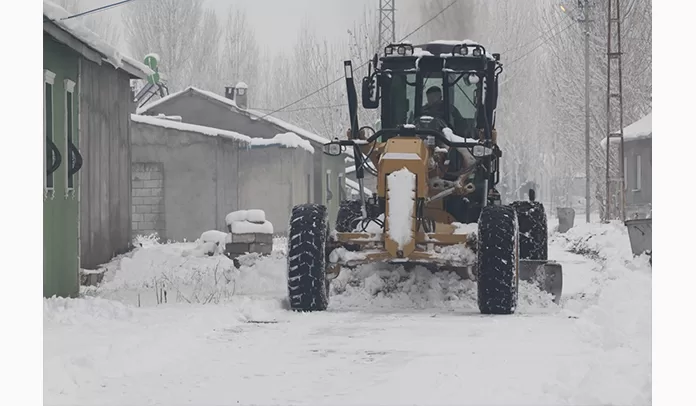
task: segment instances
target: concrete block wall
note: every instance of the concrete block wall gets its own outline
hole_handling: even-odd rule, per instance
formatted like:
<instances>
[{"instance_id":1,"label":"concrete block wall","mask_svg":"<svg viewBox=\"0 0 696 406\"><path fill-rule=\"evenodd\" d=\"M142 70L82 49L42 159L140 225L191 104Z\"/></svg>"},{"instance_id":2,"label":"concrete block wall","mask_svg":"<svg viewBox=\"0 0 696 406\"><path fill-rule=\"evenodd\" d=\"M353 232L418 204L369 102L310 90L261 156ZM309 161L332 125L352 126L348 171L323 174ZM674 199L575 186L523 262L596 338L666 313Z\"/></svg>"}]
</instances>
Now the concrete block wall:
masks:
<instances>
[{"instance_id":1,"label":"concrete block wall","mask_svg":"<svg viewBox=\"0 0 696 406\"><path fill-rule=\"evenodd\" d=\"M153 163L132 163L132 227L134 235L148 235L156 232L161 238L164 235L165 227L164 192L164 178L163 163L151 162Z\"/></svg>"}]
</instances>

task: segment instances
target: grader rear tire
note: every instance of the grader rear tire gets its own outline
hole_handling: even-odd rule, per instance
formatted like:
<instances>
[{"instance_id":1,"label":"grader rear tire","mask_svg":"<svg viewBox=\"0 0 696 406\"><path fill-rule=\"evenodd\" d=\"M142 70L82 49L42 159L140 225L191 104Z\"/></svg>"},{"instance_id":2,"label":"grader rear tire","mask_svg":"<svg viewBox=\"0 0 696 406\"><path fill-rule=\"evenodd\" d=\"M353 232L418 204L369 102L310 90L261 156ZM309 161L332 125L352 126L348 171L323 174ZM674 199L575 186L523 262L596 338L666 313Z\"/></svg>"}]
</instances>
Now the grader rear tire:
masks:
<instances>
[{"instance_id":1,"label":"grader rear tire","mask_svg":"<svg viewBox=\"0 0 696 406\"><path fill-rule=\"evenodd\" d=\"M547 218L543 204L535 201L515 201L511 205L517 212L519 227L520 259L544 260L548 260L548 233Z\"/></svg>"},{"instance_id":2,"label":"grader rear tire","mask_svg":"<svg viewBox=\"0 0 696 406\"><path fill-rule=\"evenodd\" d=\"M328 307L329 295L329 284L326 277L326 244L328 237L327 210L325 206L316 204L303 204L293 208L291 217L288 244L288 292L291 309L295 311L323 311Z\"/></svg>"},{"instance_id":3,"label":"grader rear tire","mask_svg":"<svg viewBox=\"0 0 696 406\"><path fill-rule=\"evenodd\" d=\"M478 225L478 268L477 277L479 310L484 314L512 314L516 310L518 297L519 275L519 241L517 216L514 208L507 206L487 206L482 209Z\"/></svg>"}]
</instances>

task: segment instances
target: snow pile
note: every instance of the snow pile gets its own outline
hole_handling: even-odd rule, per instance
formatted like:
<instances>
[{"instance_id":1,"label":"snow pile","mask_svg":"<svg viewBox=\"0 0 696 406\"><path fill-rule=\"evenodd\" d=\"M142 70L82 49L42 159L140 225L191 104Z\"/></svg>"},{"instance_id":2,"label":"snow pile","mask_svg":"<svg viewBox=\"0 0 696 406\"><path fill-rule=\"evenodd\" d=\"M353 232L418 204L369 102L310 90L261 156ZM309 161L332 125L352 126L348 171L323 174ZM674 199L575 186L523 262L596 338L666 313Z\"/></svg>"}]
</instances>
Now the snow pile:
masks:
<instances>
[{"instance_id":1,"label":"snow pile","mask_svg":"<svg viewBox=\"0 0 696 406\"><path fill-rule=\"evenodd\" d=\"M389 207L388 222L388 228L389 238L397 243L399 251L412 240L413 229L415 197L415 185L416 179L415 174L404 168L388 175L387 183L388 185L388 203Z\"/></svg>"},{"instance_id":2,"label":"snow pile","mask_svg":"<svg viewBox=\"0 0 696 406\"><path fill-rule=\"evenodd\" d=\"M456 273L447 271L434 273L421 266L417 266L409 272L402 266L392 266L384 264L371 264L357 267L353 269L343 268L338 276L331 283L330 307L340 309L353 308L420 309L437 308L478 311L477 296L477 286L474 281L460 278ZM522 314L543 309L557 310L557 306L552 302L552 297L531 284L520 281L519 303L517 312Z\"/></svg>"},{"instance_id":3,"label":"snow pile","mask_svg":"<svg viewBox=\"0 0 696 406\"><path fill-rule=\"evenodd\" d=\"M124 59L129 64L141 71L146 75L151 75L155 73L144 64L122 55L118 50L103 40L95 33L85 26L82 19L78 18L65 19L71 16L69 12L60 6L51 1L44 0L43 5L43 15L55 24L68 32L95 50L102 54L107 62L117 68L122 68Z\"/></svg>"},{"instance_id":4,"label":"snow pile","mask_svg":"<svg viewBox=\"0 0 696 406\"><path fill-rule=\"evenodd\" d=\"M610 259L621 261L629 261L632 257L629 238L627 229L624 224L618 221L613 221L607 224L601 223L581 223L576 225L565 233L555 233L550 236L549 244L558 244L568 251L594 259L605 260Z\"/></svg>"},{"instance_id":5,"label":"snow pile","mask_svg":"<svg viewBox=\"0 0 696 406\"><path fill-rule=\"evenodd\" d=\"M172 244L155 244L145 248L138 248L128 255L122 256L103 266L106 271L103 282L98 288L89 293L94 296L121 301L134 306L145 306L162 303L219 303L229 301L234 295L249 295L284 292L286 288L285 273L286 257L281 253L276 252L269 256L262 256L255 254L248 254L237 258L240 262L239 269L235 268L233 261L223 255L211 256L201 256L191 255L199 246L195 243L174 243Z\"/></svg>"},{"instance_id":6,"label":"snow pile","mask_svg":"<svg viewBox=\"0 0 696 406\"><path fill-rule=\"evenodd\" d=\"M228 237L227 233L217 230L209 230L202 233L200 237L197 241L197 246L195 250L188 252L184 252L184 255L194 255L198 256L215 254L220 255L224 253L225 248Z\"/></svg>"},{"instance_id":7,"label":"snow pile","mask_svg":"<svg viewBox=\"0 0 696 406\"><path fill-rule=\"evenodd\" d=\"M258 209L253 209L249 210L239 210L229 213L225 218L226 223L230 228L232 234L246 234L250 233L265 234L273 234L273 228L272 223L266 221L265 211Z\"/></svg>"},{"instance_id":8,"label":"snow pile","mask_svg":"<svg viewBox=\"0 0 696 406\"><path fill-rule=\"evenodd\" d=\"M123 320L130 319L133 315L132 309L122 303L110 300L106 300L101 298L90 297L80 300L67 298L51 297L53 298L44 298L44 324L59 324L82 325L95 321L100 321Z\"/></svg>"}]
</instances>

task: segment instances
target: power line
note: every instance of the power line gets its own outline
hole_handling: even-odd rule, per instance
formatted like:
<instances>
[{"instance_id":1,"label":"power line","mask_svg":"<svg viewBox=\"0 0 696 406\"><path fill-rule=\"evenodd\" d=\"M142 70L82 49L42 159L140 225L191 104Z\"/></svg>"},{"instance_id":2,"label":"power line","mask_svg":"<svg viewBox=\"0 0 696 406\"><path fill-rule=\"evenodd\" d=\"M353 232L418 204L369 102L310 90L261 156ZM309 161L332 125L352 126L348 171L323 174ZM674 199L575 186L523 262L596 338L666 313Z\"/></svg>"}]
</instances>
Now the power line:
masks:
<instances>
[{"instance_id":1,"label":"power line","mask_svg":"<svg viewBox=\"0 0 696 406\"><path fill-rule=\"evenodd\" d=\"M566 27L549 37L545 39L540 43L533 48L526 52L521 56L517 58L512 61L507 63L508 67L519 61L528 57L534 51L540 47L545 44L550 40L555 37L566 31L575 24L575 21L571 21ZM535 41L535 40L530 42L530 44Z\"/></svg>"},{"instance_id":2,"label":"power line","mask_svg":"<svg viewBox=\"0 0 696 406\"><path fill-rule=\"evenodd\" d=\"M133 1L134 0L124 0L106 5L79 13L66 17L55 20L56 19L44 19L44 22L52 21L61 21L71 19L82 16L87 15L101 11L116 7L123 4Z\"/></svg>"},{"instance_id":3,"label":"power line","mask_svg":"<svg viewBox=\"0 0 696 406\"><path fill-rule=\"evenodd\" d=\"M262 119L273 114L284 110L324 90L343 79L343 76L341 76L324 86L312 92L297 100L278 109L264 115L260 118ZM409 33L403 38L397 42L402 42L415 33L434 20L457 2L459 0L454 0L449 4L428 20ZM355 70L357 70L367 65L371 61L369 60L358 66Z\"/></svg>"}]
</instances>

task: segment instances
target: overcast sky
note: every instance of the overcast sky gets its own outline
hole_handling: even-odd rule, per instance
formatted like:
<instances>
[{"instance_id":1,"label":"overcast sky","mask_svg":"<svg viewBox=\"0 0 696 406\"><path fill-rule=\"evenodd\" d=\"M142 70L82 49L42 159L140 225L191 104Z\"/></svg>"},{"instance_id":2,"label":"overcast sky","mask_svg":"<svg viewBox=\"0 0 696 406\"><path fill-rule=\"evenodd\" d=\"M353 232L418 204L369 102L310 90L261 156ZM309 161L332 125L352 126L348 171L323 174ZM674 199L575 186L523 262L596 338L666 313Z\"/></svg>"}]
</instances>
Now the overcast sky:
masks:
<instances>
[{"instance_id":1,"label":"overcast sky","mask_svg":"<svg viewBox=\"0 0 696 406\"><path fill-rule=\"evenodd\" d=\"M250 24L254 26L257 38L262 48L276 45L281 41L289 41L294 42L297 32L303 17L308 17L315 25L317 32L329 39L345 36L347 29L353 26L354 21L361 18L365 5L377 10L379 6L379 0L206 0L209 5L223 12L232 4L242 6L247 12ZM405 19L418 21L418 16L407 11L417 9L420 0L396 0L398 26L411 22ZM89 9L112 3L115 0L82 0ZM102 11L103 15L107 15L114 18L120 19L120 8L129 7L124 5L113 9Z\"/></svg>"}]
</instances>

